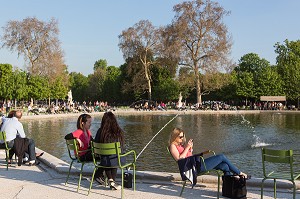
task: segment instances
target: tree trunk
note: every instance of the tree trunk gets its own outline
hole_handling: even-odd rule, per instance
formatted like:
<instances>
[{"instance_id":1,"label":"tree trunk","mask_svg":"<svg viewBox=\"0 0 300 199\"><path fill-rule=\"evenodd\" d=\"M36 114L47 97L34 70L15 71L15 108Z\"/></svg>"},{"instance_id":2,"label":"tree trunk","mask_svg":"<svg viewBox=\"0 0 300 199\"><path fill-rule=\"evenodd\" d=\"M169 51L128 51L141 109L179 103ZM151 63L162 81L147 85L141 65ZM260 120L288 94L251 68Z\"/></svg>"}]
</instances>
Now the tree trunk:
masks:
<instances>
[{"instance_id":1,"label":"tree trunk","mask_svg":"<svg viewBox=\"0 0 300 199\"><path fill-rule=\"evenodd\" d=\"M150 67L146 64L144 64L144 66L145 74L148 86L148 100L151 100L152 95L151 82L150 76L148 72L148 67Z\"/></svg>"},{"instance_id":2,"label":"tree trunk","mask_svg":"<svg viewBox=\"0 0 300 199\"><path fill-rule=\"evenodd\" d=\"M152 96L151 82L150 79L146 81L148 81L148 99L151 100Z\"/></svg>"},{"instance_id":3,"label":"tree trunk","mask_svg":"<svg viewBox=\"0 0 300 199\"><path fill-rule=\"evenodd\" d=\"M195 72L196 78L196 88L197 98L197 102L198 104L202 104L201 88L201 86L200 77L198 72Z\"/></svg>"}]
</instances>

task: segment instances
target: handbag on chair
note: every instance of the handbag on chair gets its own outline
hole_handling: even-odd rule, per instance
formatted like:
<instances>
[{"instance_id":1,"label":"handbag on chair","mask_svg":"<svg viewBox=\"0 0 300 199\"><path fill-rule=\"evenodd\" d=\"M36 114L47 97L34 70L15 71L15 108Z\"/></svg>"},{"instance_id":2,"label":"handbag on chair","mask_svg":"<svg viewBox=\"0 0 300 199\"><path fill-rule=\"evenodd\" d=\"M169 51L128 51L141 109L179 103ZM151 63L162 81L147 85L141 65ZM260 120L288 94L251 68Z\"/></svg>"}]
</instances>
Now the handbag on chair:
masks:
<instances>
[{"instance_id":1,"label":"handbag on chair","mask_svg":"<svg viewBox=\"0 0 300 199\"><path fill-rule=\"evenodd\" d=\"M132 188L132 174L128 172L124 172L124 187L127 188Z\"/></svg>"},{"instance_id":2,"label":"handbag on chair","mask_svg":"<svg viewBox=\"0 0 300 199\"><path fill-rule=\"evenodd\" d=\"M234 199L246 199L247 192L246 185L246 180L245 176L239 175L224 175L226 176L222 176L223 185L222 186L222 196L223 196Z\"/></svg>"}]
</instances>

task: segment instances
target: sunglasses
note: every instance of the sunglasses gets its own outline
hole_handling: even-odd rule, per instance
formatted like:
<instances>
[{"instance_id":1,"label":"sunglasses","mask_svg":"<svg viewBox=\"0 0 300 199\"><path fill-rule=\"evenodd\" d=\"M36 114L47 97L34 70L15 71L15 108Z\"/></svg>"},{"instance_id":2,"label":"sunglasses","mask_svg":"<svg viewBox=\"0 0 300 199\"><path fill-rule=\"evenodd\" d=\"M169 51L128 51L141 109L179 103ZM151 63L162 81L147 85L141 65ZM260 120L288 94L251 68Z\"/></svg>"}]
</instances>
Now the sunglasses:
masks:
<instances>
[{"instance_id":1,"label":"sunglasses","mask_svg":"<svg viewBox=\"0 0 300 199\"><path fill-rule=\"evenodd\" d=\"M183 139L185 137L183 136L179 136L180 139Z\"/></svg>"}]
</instances>

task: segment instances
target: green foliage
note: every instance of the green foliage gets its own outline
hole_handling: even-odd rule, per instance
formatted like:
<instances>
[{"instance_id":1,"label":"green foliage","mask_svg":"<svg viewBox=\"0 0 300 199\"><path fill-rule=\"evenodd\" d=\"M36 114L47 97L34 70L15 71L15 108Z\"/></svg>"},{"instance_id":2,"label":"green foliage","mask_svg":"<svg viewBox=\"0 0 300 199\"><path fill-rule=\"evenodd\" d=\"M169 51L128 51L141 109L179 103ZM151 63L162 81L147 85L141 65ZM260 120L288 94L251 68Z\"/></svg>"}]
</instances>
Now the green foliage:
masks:
<instances>
[{"instance_id":1,"label":"green foliage","mask_svg":"<svg viewBox=\"0 0 300 199\"><path fill-rule=\"evenodd\" d=\"M68 88L65 86L64 81L62 77L59 77L55 79L54 83L50 85L51 94L51 98L54 99L66 99L66 93L68 92Z\"/></svg>"},{"instance_id":2,"label":"green foliage","mask_svg":"<svg viewBox=\"0 0 300 199\"><path fill-rule=\"evenodd\" d=\"M0 64L0 96L5 99L9 99L12 94L9 92L11 92L9 87L7 85L9 81L12 77L13 72L12 69L12 65L8 64Z\"/></svg>"},{"instance_id":3,"label":"green foliage","mask_svg":"<svg viewBox=\"0 0 300 199\"><path fill-rule=\"evenodd\" d=\"M80 73L79 73L74 72L70 73L70 88L72 91L72 95L74 100L80 102L87 101L88 92L88 88L89 84L88 77L87 77Z\"/></svg>"},{"instance_id":4,"label":"green foliage","mask_svg":"<svg viewBox=\"0 0 300 199\"><path fill-rule=\"evenodd\" d=\"M157 101L163 101L165 102L178 99L178 98L180 91L180 86L179 84L171 75L172 72L167 69L169 68L156 66L157 67L152 67L152 77L154 78L153 83L153 98Z\"/></svg>"},{"instance_id":5,"label":"green foliage","mask_svg":"<svg viewBox=\"0 0 300 199\"><path fill-rule=\"evenodd\" d=\"M269 66L269 62L267 60L263 59L261 59L258 55L258 54L253 53L249 53L245 55L239 60L239 64L235 69L235 71L240 72L249 72L255 74L259 73L261 69L262 69Z\"/></svg>"},{"instance_id":6,"label":"green foliage","mask_svg":"<svg viewBox=\"0 0 300 199\"><path fill-rule=\"evenodd\" d=\"M28 75L28 98L39 99L39 100L44 99L48 99L50 94L49 82L48 81L45 77L39 76L34 76Z\"/></svg>"},{"instance_id":7,"label":"green foliage","mask_svg":"<svg viewBox=\"0 0 300 199\"><path fill-rule=\"evenodd\" d=\"M247 99L256 97L255 96L255 90L253 77L253 73L247 72L242 72L238 74L236 81L236 92L238 96L244 97Z\"/></svg>"},{"instance_id":8,"label":"green foliage","mask_svg":"<svg viewBox=\"0 0 300 199\"><path fill-rule=\"evenodd\" d=\"M293 100L299 99L300 97L300 40L295 41L291 41L285 40L284 44L278 44L280 43L275 44L275 51L278 55L277 57L278 73L281 77L283 81L284 90L286 95L288 99Z\"/></svg>"},{"instance_id":9,"label":"green foliage","mask_svg":"<svg viewBox=\"0 0 300 199\"><path fill-rule=\"evenodd\" d=\"M144 72L142 68L142 65L138 59L138 57L134 57L132 58L128 58L124 64L120 66L121 74L121 79L120 77L121 85L121 91L126 98L126 101L134 101L147 98L148 97L143 95L146 94L148 88L147 87L147 82L145 78Z\"/></svg>"},{"instance_id":10,"label":"green foliage","mask_svg":"<svg viewBox=\"0 0 300 199\"><path fill-rule=\"evenodd\" d=\"M14 99L19 100L24 99L28 99L28 89L27 80L27 76L26 72L18 70L15 70L13 74L12 73L12 78L10 78L10 80L7 85L7 87L9 90L10 96L9 94L9 99Z\"/></svg>"},{"instance_id":11,"label":"green foliage","mask_svg":"<svg viewBox=\"0 0 300 199\"><path fill-rule=\"evenodd\" d=\"M102 91L104 82L105 80L106 73L106 69L100 68L98 68L94 73L88 76L89 85L88 87L88 91L87 95L85 99L86 101L95 100L99 100L99 96L101 96Z\"/></svg>"},{"instance_id":12,"label":"green foliage","mask_svg":"<svg viewBox=\"0 0 300 199\"><path fill-rule=\"evenodd\" d=\"M109 66L106 71L105 79L103 83L103 87L101 90L100 96L98 96L98 98L101 97L101 100L107 101L111 103L118 102L120 99L121 93L121 89L120 76L121 72L120 69L114 66Z\"/></svg>"},{"instance_id":13,"label":"green foliage","mask_svg":"<svg viewBox=\"0 0 300 199\"><path fill-rule=\"evenodd\" d=\"M283 82L276 69L278 67L272 66L267 66L261 70L261 73L258 73L257 78L256 88L257 92L257 97L264 96L280 96L285 95L284 93L283 86Z\"/></svg>"},{"instance_id":14,"label":"green foliage","mask_svg":"<svg viewBox=\"0 0 300 199\"><path fill-rule=\"evenodd\" d=\"M95 71L99 69L106 70L107 66L107 62L106 59L99 59L101 60L97 60L94 65L94 69L93 67L94 71Z\"/></svg>"},{"instance_id":15,"label":"green foliage","mask_svg":"<svg viewBox=\"0 0 300 199\"><path fill-rule=\"evenodd\" d=\"M166 102L171 100L178 100L179 92L180 94L180 89L179 85L177 81L171 78L167 78L162 81L160 81L160 84L154 87L153 91L154 91L153 95L155 100L158 101L162 101Z\"/></svg>"},{"instance_id":16,"label":"green foliage","mask_svg":"<svg viewBox=\"0 0 300 199\"><path fill-rule=\"evenodd\" d=\"M240 59L239 64L234 70L236 77L236 95L248 99L252 99L259 100L260 96L264 96L268 95L271 96L284 95L282 87L282 81L280 77L276 71L276 67L271 67L268 61L262 58L262 60L256 53L250 53L245 55Z\"/></svg>"},{"instance_id":17,"label":"green foliage","mask_svg":"<svg viewBox=\"0 0 300 199\"><path fill-rule=\"evenodd\" d=\"M226 83L220 87L216 90L213 91L206 97L211 100L223 101L227 101L235 99L237 99L236 92L236 86L237 78L236 71L232 71L232 73L219 74L216 76L223 76L224 80L225 78Z\"/></svg>"}]
</instances>

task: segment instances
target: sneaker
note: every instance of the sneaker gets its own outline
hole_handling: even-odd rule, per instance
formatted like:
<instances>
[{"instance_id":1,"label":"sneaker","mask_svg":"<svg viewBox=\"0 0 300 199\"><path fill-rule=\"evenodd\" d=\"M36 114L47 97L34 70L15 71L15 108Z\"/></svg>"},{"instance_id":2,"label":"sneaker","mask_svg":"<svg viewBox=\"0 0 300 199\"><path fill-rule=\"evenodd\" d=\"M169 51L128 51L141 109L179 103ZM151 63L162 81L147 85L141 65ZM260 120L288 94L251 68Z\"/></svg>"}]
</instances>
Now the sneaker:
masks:
<instances>
[{"instance_id":1,"label":"sneaker","mask_svg":"<svg viewBox=\"0 0 300 199\"><path fill-rule=\"evenodd\" d=\"M24 157L26 158L23 158L23 164L29 163L29 161L28 157Z\"/></svg>"},{"instance_id":2,"label":"sneaker","mask_svg":"<svg viewBox=\"0 0 300 199\"><path fill-rule=\"evenodd\" d=\"M23 162L28 162L29 161L28 157L24 157L23 160Z\"/></svg>"},{"instance_id":3,"label":"sneaker","mask_svg":"<svg viewBox=\"0 0 300 199\"><path fill-rule=\"evenodd\" d=\"M29 166L36 166L40 164L40 162L35 160L31 160L33 161L29 161Z\"/></svg>"},{"instance_id":4,"label":"sneaker","mask_svg":"<svg viewBox=\"0 0 300 199\"><path fill-rule=\"evenodd\" d=\"M105 185L105 180L104 176L99 176L101 177L96 177L95 180L96 181L101 185Z\"/></svg>"},{"instance_id":5,"label":"sneaker","mask_svg":"<svg viewBox=\"0 0 300 199\"><path fill-rule=\"evenodd\" d=\"M110 179L108 183L109 183L110 188L113 190L120 190L121 188L121 186L111 179Z\"/></svg>"}]
</instances>

